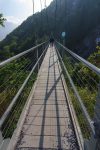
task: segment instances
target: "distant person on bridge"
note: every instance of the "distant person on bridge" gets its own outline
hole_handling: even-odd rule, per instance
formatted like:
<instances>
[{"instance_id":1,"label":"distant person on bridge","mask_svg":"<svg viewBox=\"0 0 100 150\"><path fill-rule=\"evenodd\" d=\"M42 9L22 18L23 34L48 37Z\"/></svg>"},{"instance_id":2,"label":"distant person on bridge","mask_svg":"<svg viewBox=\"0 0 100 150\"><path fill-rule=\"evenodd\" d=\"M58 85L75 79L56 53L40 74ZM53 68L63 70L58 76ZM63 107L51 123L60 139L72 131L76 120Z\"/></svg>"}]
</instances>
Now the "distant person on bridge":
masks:
<instances>
[{"instance_id":1,"label":"distant person on bridge","mask_svg":"<svg viewBox=\"0 0 100 150\"><path fill-rule=\"evenodd\" d=\"M53 47L54 43L54 39L52 38L50 38L50 46Z\"/></svg>"}]
</instances>

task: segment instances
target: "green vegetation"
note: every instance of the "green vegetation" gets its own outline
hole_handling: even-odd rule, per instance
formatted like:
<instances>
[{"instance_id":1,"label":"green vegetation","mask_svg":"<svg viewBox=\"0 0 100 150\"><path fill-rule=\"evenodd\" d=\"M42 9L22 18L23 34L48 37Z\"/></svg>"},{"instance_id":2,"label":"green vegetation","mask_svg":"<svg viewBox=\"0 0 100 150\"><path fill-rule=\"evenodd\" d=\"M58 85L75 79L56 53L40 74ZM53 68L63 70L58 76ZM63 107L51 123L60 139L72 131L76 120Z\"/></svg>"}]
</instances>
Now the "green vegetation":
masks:
<instances>
[{"instance_id":1,"label":"green vegetation","mask_svg":"<svg viewBox=\"0 0 100 150\"><path fill-rule=\"evenodd\" d=\"M0 68L0 119L4 113L7 109L15 95L16 95L18 91L29 74L33 67L36 63L37 60L36 55L37 49L35 49L35 50L13 61ZM23 90L11 112L7 119L4 123L2 127L2 132L4 137L11 137L15 129L21 113L28 97L31 89L36 79L37 71L37 67L35 70L24 89ZM22 45L19 45L18 50L17 52L17 45L18 47L17 40L18 40L16 36L13 36L11 43L8 42L7 45L4 46L2 51L0 51L0 61L2 61L22 51L21 50L21 49L25 51L30 45L30 40L29 38L24 41ZM42 46L38 48L39 54L39 58L43 51ZM39 43L42 41L38 41ZM33 43L34 45L34 40ZM25 46L24 44L25 41ZM31 42L32 44L32 41ZM40 63L41 65L41 62Z\"/></svg>"},{"instance_id":2,"label":"green vegetation","mask_svg":"<svg viewBox=\"0 0 100 150\"><path fill-rule=\"evenodd\" d=\"M88 127L87 121L84 116L81 109L76 97L72 89L71 88L70 84L68 84L69 89L69 91L73 105L75 110L78 121L80 126L81 130L82 133L84 138L89 138L90 136L90 129ZM66 82L68 83L68 81Z\"/></svg>"},{"instance_id":3,"label":"green vegetation","mask_svg":"<svg viewBox=\"0 0 100 150\"><path fill-rule=\"evenodd\" d=\"M5 138L10 137L11 137L15 129L16 129L19 118L24 107L27 99L28 97L34 82L36 79L36 73L33 73L29 81L23 91L21 95L20 96L20 97L17 102L13 108L12 112L10 113L9 118L8 117L4 124L2 129L3 133L3 135Z\"/></svg>"},{"instance_id":4,"label":"green vegetation","mask_svg":"<svg viewBox=\"0 0 100 150\"><path fill-rule=\"evenodd\" d=\"M66 54L64 58L64 62L66 67L68 70L69 74L70 74L77 89L81 98L82 99L85 106L92 120L94 116L94 110L96 99L96 97L98 89L98 84L100 80L100 77L98 76L93 72L81 63L80 63L76 60L72 58L69 54ZM84 137L87 138L90 136L90 132L88 127L87 122L83 114L79 104L72 88L65 74L67 84L69 88L70 95L72 100L72 102L74 106L78 120ZM89 61L95 65L99 67L100 63L99 61L99 64L95 56L99 56L100 58L100 47L96 47L98 48L98 51L91 55L90 56L88 59L88 61ZM100 61L100 59L98 60Z\"/></svg>"},{"instance_id":5,"label":"green vegetation","mask_svg":"<svg viewBox=\"0 0 100 150\"><path fill-rule=\"evenodd\" d=\"M62 40L61 35L62 31L66 31L66 39L65 39L67 47L72 48L79 44L88 34L90 32L100 23L100 0L96 0L95 4L93 0L83 0L85 1L79 0L69 0L71 1L63 0L57 0L57 6L54 0L48 8L41 11L41 13L37 13L30 17L4 39L0 44L0 62L10 57L28 49L35 45L36 43L40 43L48 39L52 33L56 39ZM70 55L65 55L64 60L65 64L73 80L86 107L92 119L94 114L94 109L97 91L97 85L99 82L99 78L96 74L92 72L86 67L77 61L72 59ZM26 77L30 73L30 68L25 70L24 68L31 62L31 59L21 58L21 59L10 64L5 67L0 68L0 118L10 103L12 99L22 84ZM7 137L11 136L13 132L16 127L17 122L30 90L36 78L36 74L33 74L27 86L24 90L18 101L14 107L10 115L11 120L13 119L12 127L8 132L5 128L6 124L10 127L11 121L7 119L3 128L3 134ZM74 94L70 86L69 86L71 97L76 110L76 113L78 117L81 127L84 128L84 136L88 138L88 133L86 133L87 129L84 118L77 102ZM96 52L87 59L92 63L98 67L100 67L100 47L97 47ZM5 20L0 13L0 26L3 26ZM88 51L86 51L87 55L88 57ZM54 13L56 9L56 14ZM41 52L40 50L39 56ZM35 63L35 58L34 61Z\"/></svg>"},{"instance_id":6,"label":"green vegetation","mask_svg":"<svg viewBox=\"0 0 100 150\"><path fill-rule=\"evenodd\" d=\"M96 48L96 52L90 55L88 59L89 63L90 62L99 68L100 68L100 46L97 46Z\"/></svg>"},{"instance_id":7,"label":"green vegetation","mask_svg":"<svg viewBox=\"0 0 100 150\"><path fill-rule=\"evenodd\" d=\"M14 61L10 63L4 67L0 68L0 116L1 118L3 114L7 108L18 91L26 78L30 72L32 68L33 64L33 60L31 60L31 57L27 57L25 56L21 58L18 58L20 59ZM11 137L19 119L21 113L28 97L31 89L35 80L36 80L36 73L34 72L29 80L22 93L18 99L9 116L5 122L2 128L2 130L4 137Z\"/></svg>"},{"instance_id":8,"label":"green vegetation","mask_svg":"<svg viewBox=\"0 0 100 150\"><path fill-rule=\"evenodd\" d=\"M58 40L62 41L61 34L64 30L66 33L66 39L65 39L67 47L76 49L75 48L75 46L80 44L80 43L94 28L100 24L100 12L99 14L100 8L100 1L96 0L94 4L94 0L83 0L85 1L79 0L57 0L57 9L56 6L56 0L54 0L51 4L47 9L42 10L40 14L39 12L31 16L25 21L17 28L11 33L1 42L0 43L0 60L3 60L9 57L9 55L13 53L15 56L15 54L25 50L32 47L34 45L35 45L37 39L37 43L41 43L41 42L46 40L47 39L52 35ZM88 49L86 52L88 57ZM55 13L56 10L56 15ZM4 52L6 51L7 53Z\"/></svg>"},{"instance_id":9,"label":"green vegetation","mask_svg":"<svg viewBox=\"0 0 100 150\"><path fill-rule=\"evenodd\" d=\"M14 96L27 76L29 72L29 70L24 70L23 68L29 64L30 60L28 59L23 58L17 61L14 61L11 63L0 69L0 118L1 116L4 112L8 106Z\"/></svg>"}]
</instances>

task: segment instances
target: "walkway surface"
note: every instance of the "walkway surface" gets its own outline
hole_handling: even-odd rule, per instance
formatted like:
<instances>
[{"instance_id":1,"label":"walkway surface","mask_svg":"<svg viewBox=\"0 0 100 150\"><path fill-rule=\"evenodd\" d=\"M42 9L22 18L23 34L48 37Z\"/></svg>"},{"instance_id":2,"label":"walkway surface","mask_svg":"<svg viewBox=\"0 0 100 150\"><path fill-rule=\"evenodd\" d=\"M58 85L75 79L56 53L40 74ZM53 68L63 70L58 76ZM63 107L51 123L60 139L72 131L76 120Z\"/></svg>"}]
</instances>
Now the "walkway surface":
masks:
<instances>
[{"instance_id":1,"label":"walkway surface","mask_svg":"<svg viewBox=\"0 0 100 150\"><path fill-rule=\"evenodd\" d=\"M25 121L23 125L19 140L17 144L17 150L42 150L40 149L47 150L45 149L52 150L78 150L77 142L74 131L72 123L70 117L69 110L67 105L66 98L62 81L62 74L58 59L55 48L49 47L43 62L41 66L41 71L40 71L38 79L36 88L30 104L29 110L26 117Z\"/></svg>"}]
</instances>

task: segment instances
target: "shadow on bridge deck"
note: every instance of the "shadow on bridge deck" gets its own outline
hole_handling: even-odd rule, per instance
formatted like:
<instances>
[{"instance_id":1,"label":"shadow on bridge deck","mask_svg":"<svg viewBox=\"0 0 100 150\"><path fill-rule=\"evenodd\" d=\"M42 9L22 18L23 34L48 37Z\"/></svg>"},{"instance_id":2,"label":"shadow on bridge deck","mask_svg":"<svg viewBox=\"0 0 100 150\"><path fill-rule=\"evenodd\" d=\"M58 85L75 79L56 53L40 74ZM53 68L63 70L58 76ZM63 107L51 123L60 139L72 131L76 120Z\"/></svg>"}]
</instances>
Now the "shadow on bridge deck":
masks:
<instances>
[{"instance_id":1,"label":"shadow on bridge deck","mask_svg":"<svg viewBox=\"0 0 100 150\"><path fill-rule=\"evenodd\" d=\"M21 130L20 136L18 140L16 149L27 149L27 150L31 149L35 149L39 150L41 149L46 150L44 149L71 150L78 150L78 146L77 141L71 119L66 99L66 95L64 90L62 76L62 72L56 52L55 48L53 47L49 48L48 49L46 55L42 64L41 67L39 74L36 88L32 98L31 101L29 109L27 113L25 121Z\"/></svg>"}]
</instances>

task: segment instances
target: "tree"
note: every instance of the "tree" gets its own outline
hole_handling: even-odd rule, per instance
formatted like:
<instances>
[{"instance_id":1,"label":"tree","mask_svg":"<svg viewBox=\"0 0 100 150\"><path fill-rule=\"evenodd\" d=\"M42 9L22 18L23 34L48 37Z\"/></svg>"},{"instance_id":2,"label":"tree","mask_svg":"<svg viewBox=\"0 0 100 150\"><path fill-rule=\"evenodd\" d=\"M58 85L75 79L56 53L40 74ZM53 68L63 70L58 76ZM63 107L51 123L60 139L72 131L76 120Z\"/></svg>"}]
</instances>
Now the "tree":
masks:
<instances>
[{"instance_id":1,"label":"tree","mask_svg":"<svg viewBox=\"0 0 100 150\"><path fill-rule=\"evenodd\" d=\"M6 21L6 19L2 16L4 15L0 14L0 25L3 26L4 26L4 21Z\"/></svg>"}]
</instances>

